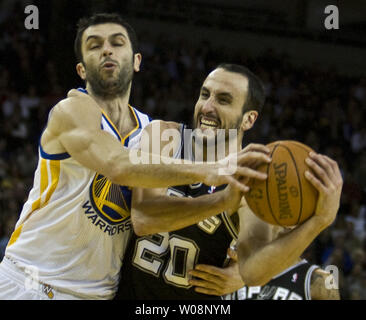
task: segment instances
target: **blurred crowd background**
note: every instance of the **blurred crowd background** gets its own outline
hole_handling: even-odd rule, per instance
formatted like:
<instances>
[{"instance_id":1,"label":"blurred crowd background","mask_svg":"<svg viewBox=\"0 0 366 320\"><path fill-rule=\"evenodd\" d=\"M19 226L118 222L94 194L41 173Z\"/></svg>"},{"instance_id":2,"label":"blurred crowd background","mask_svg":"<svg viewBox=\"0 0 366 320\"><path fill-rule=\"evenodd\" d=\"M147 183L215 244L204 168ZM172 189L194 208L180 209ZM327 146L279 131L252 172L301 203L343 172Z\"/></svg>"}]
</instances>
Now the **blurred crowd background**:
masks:
<instances>
[{"instance_id":1,"label":"blurred crowd background","mask_svg":"<svg viewBox=\"0 0 366 320\"><path fill-rule=\"evenodd\" d=\"M366 88L366 75L361 66L355 66L355 72L348 72L341 68L342 64L323 65L318 63L302 64L281 46L265 46L253 55L232 43L225 45L225 39L217 45L217 39L210 37L192 41L196 35L170 32L170 25L189 25L200 33L200 27L236 33L252 32L258 44L267 32L278 37L282 35L305 41L331 41L334 46L338 44L365 49L365 25L348 26L344 37L334 38L311 28L304 33L305 19L292 20L265 10L239 10L231 0L231 6L224 6L222 1L214 1L215 6L202 1L187 1L184 6L181 1L30 1L2 0L0 4L0 231L0 260L20 212L33 183L33 176L37 163L39 137L46 123L49 110L66 95L68 90L82 85L76 74L73 43L77 18L97 11L122 12L137 30L143 57L142 71L134 77L131 104L154 118L190 123L193 109L203 79L219 62L230 62L246 65L264 81L267 97L265 107L255 126L245 137L245 143L255 142L264 143L286 139L298 140L331 157L339 163L344 180L343 192L338 216L334 224L320 235L307 250L304 255L308 260L321 266L336 265L339 269L341 299L366 299ZM27 30L24 26L24 7L30 3L38 6L40 13L40 30ZM149 26L149 22L166 24L165 33ZM345 63L351 64L350 57L344 56ZM304 6L308 1L296 1ZM222 14L230 16L223 21ZM258 20L255 15L264 19Z\"/></svg>"}]
</instances>

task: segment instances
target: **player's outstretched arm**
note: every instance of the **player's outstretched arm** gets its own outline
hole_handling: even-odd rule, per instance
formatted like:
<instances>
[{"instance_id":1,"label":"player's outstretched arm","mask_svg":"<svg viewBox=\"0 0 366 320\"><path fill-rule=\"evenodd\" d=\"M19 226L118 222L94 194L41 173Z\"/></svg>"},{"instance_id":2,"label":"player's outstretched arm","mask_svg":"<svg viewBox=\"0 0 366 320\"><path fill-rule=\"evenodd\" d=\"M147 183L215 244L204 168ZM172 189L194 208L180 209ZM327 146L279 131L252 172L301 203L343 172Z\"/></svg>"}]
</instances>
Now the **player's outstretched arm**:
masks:
<instances>
[{"instance_id":1,"label":"player's outstretched arm","mask_svg":"<svg viewBox=\"0 0 366 320\"><path fill-rule=\"evenodd\" d=\"M108 133L100 129L101 117L101 112L99 107L89 95L73 90L72 95L55 106L50 117L47 127L42 137L42 144L46 152L49 145L57 149L61 153L67 152L82 165L105 176L117 184L135 187L155 188L194 183L202 181L214 182L218 185L232 181L234 177L220 175L218 170L224 166L216 162L210 165L188 164L168 164L160 159L159 164L153 164L152 158L158 156L149 154L149 164L135 164L131 161L129 151L123 147L119 141L114 138ZM236 180L240 188L244 186Z\"/></svg>"},{"instance_id":2,"label":"player's outstretched arm","mask_svg":"<svg viewBox=\"0 0 366 320\"><path fill-rule=\"evenodd\" d=\"M241 190L237 189L233 184L229 184L224 190L205 195L200 196L196 198L191 198L167 195L167 189L147 189L135 188L133 194L131 210L131 218L134 228L136 234L140 236L162 232L178 230L225 211L231 214L239 207L242 196ZM267 175L251 169L249 165L256 165L259 163L271 160L265 157L265 153L261 151L261 147L257 145L252 145L240 154L240 169L245 170L244 174L246 178L266 179ZM147 127L146 131L154 138L149 141L155 141L160 138L160 134L165 130L178 129L179 125L176 123L159 121L161 122L154 122ZM161 150L164 150L166 143L161 142ZM152 129L155 125L159 129L155 130ZM180 145L180 140L177 140L177 145ZM154 133L158 132L155 137ZM160 149L156 151L160 153Z\"/></svg>"},{"instance_id":3,"label":"player's outstretched arm","mask_svg":"<svg viewBox=\"0 0 366 320\"><path fill-rule=\"evenodd\" d=\"M296 260L317 236L334 221L339 207L342 186L343 182L337 163L333 160L325 156L318 154L310 153L309 158L307 162L312 171L307 172L305 176L314 186L319 192L319 196L315 213L310 219L276 240L269 242L270 236L266 239L266 234L271 233L271 227L252 215L248 215L248 208L239 209L240 217L240 230L238 242L238 246L239 268L243 281L249 286L263 285L285 269L294 264Z\"/></svg>"},{"instance_id":4,"label":"player's outstretched arm","mask_svg":"<svg viewBox=\"0 0 366 320\"><path fill-rule=\"evenodd\" d=\"M181 229L199 222L214 215L226 211L230 214L238 209L243 194L238 190L232 191L231 187L226 187L226 190L200 196L195 198L181 197L174 195L167 195L167 189L150 189L134 188L131 209L131 218L135 232L138 236L142 236L162 232L167 232Z\"/></svg>"}]
</instances>

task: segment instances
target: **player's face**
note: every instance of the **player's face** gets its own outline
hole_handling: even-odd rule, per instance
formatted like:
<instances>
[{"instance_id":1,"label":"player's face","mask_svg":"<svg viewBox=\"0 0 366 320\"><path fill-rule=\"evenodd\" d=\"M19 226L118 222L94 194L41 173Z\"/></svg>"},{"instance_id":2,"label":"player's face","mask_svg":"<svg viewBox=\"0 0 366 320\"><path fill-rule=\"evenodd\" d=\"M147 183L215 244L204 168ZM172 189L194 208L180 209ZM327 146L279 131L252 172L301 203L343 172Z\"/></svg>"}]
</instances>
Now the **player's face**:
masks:
<instances>
[{"instance_id":1,"label":"player's face","mask_svg":"<svg viewBox=\"0 0 366 320\"><path fill-rule=\"evenodd\" d=\"M126 30L123 26L111 23L89 26L84 32L82 38L82 45L83 63L84 73L81 73L82 78L86 80L95 94L105 98L112 98L125 95L131 85L134 71L139 71L139 67L141 60L141 55L137 54L133 54L131 43Z\"/></svg>"},{"instance_id":2,"label":"player's face","mask_svg":"<svg viewBox=\"0 0 366 320\"><path fill-rule=\"evenodd\" d=\"M218 129L240 129L243 118L243 107L246 100L248 89L248 80L245 76L219 68L210 73L202 85L198 101L196 103L194 115L194 127L202 130L203 132L208 129L216 131Z\"/></svg>"}]
</instances>

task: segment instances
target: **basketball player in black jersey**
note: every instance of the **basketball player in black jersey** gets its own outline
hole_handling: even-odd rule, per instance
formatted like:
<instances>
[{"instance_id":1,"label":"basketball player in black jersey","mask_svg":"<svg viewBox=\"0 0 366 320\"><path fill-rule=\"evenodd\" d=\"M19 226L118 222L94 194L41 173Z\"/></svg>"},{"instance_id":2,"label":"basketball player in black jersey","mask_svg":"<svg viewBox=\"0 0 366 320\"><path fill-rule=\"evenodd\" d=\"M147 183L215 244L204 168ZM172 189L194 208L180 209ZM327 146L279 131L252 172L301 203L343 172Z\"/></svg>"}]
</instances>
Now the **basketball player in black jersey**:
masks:
<instances>
[{"instance_id":1,"label":"basketball player in black jersey","mask_svg":"<svg viewBox=\"0 0 366 320\"><path fill-rule=\"evenodd\" d=\"M245 286L234 292L223 297L226 300L339 300L340 296L338 288L338 277L314 264L310 264L307 260L299 257L295 264L278 274L263 286ZM288 232L291 229L274 226L271 226L273 240ZM229 248L229 255L235 260L237 259L235 248ZM255 217L251 218L260 220ZM258 223L264 223L260 221Z\"/></svg>"},{"instance_id":2,"label":"basketball player in black jersey","mask_svg":"<svg viewBox=\"0 0 366 320\"><path fill-rule=\"evenodd\" d=\"M326 285L332 282L327 280L327 278L332 276L327 272L319 268L319 266L310 264L309 262L303 259L273 278L273 279L263 286L255 286L249 287L245 286L234 292L223 297L224 300L340 300L338 289L328 289Z\"/></svg>"},{"instance_id":3,"label":"basketball player in black jersey","mask_svg":"<svg viewBox=\"0 0 366 320\"><path fill-rule=\"evenodd\" d=\"M222 269L226 256L226 251L236 232L235 228L228 218L238 207L242 209L247 207L241 193L229 185L223 190L219 191L213 187L198 184L180 188L176 187L167 190L147 189L134 189L131 218L135 229L135 234L126 253L121 275L119 299L206 299L213 298L212 293L194 289L190 271L196 265L202 266L213 265ZM244 67L233 65L220 65L206 79L201 89L200 96L196 104L194 116L194 127L202 129L235 128L239 131L237 142L241 140L245 131L252 127L258 116L258 111L263 103L263 90L259 80ZM249 263L243 272L241 260L239 262L241 277L248 283L272 277L296 261L297 256L285 249L295 244L300 248L306 248L320 231L311 232L306 228L299 227L295 233L297 237L287 235L281 239L280 243L267 243L263 246L251 245L251 241L247 241L250 255L249 261L260 261L266 265L269 261L275 266L273 270ZM316 219L322 227L331 221L330 215L334 219L337 209L334 205L329 209L322 210L324 204L330 201L339 202L340 191L333 194L322 192L319 198ZM183 139L192 141L192 137L186 136L182 130L182 126L176 123L158 122L158 136L154 136L154 123L146 129L152 140L161 139L159 135L167 129L181 130L181 137L170 157L183 154L181 147ZM309 167L321 173L327 181L338 177L339 172L330 172L321 155L316 154L310 157L314 163L309 163ZM247 147L248 163L270 161L267 157L268 149L260 145L251 145ZM197 158L200 153L204 160L207 156L207 150L198 148L196 144L190 156ZM251 233L255 243L264 244L256 228ZM280 263L272 263L274 254L282 258ZM241 239L248 238L248 233L241 230ZM265 176L258 175L254 178L265 179ZM161 144L161 151L169 143ZM226 139L225 143L230 145L230 139ZM268 255L268 251L273 249L274 253ZM240 217L240 224L245 222Z\"/></svg>"},{"instance_id":4,"label":"basketball player in black jersey","mask_svg":"<svg viewBox=\"0 0 366 320\"><path fill-rule=\"evenodd\" d=\"M216 297L196 292L190 283L189 271L197 264L210 264L222 267L226 259L227 248L237 236L237 227L238 217L235 213L240 204L242 193L231 186L217 188L200 183L194 185L178 186L167 189L134 189L131 215L135 233L126 252L122 269L118 299L212 299ZM243 68L247 74L247 78L240 74L226 71L221 67L213 71L213 76L207 80L201 90L200 101L206 99L209 91L216 87L215 99L220 106L220 117L212 109L216 102L207 104L197 109L195 115L196 127L203 130L221 128L226 129L230 128L239 129L243 132L251 128L264 101L264 92L260 81L248 70ZM167 129L179 130L180 137L176 147L172 149L171 157L195 160L200 157L206 162L207 156L206 143L192 145L193 137L189 131L184 131L184 126L176 123L154 122L160 126L157 137L152 137L151 141L160 140L160 133ZM246 147L248 165L269 161L268 150L265 146L253 144ZM230 144L239 142L225 139L226 151ZM265 179L266 175L257 174L258 179ZM196 135L194 139L206 139ZM153 134L153 123L149 133ZM162 142L161 149L167 144ZM242 109L246 105L244 116Z\"/></svg>"},{"instance_id":5,"label":"basketball player in black jersey","mask_svg":"<svg viewBox=\"0 0 366 320\"><path fill-rule=\"evenodd\" d=\"M338 281L337 276L327 271L322 269L317 265L311 264L305 259L299 257L293 265L273 277L269 282L262 286L244 286L238 290L223 296L223 300L339 300L340 296L338 288ZM239 269L233 271L231 280L224 285L224 277L218 275L225 275L224 269L216 268L209 266L204 266L206 269L205 275L201 270L201 273L196 271L192 272L198 279L193 281L200 289L211 290L212 294L219 295L224 292L220 288L227 287L226 292L230 291L230 288L235 288L235 285L230 285L235 279L237 284L239 283L238 279ZM276 226L266 226L271 229L272 241L280 237L291 230L291 228L284 228ZM237 255L236 248L233 247L228 250L228 254L233 262L237 261ZM249 219L256 220L260 224L266 224L249 212L245 213L252 215Z\"/></svg>"}]
</instances>

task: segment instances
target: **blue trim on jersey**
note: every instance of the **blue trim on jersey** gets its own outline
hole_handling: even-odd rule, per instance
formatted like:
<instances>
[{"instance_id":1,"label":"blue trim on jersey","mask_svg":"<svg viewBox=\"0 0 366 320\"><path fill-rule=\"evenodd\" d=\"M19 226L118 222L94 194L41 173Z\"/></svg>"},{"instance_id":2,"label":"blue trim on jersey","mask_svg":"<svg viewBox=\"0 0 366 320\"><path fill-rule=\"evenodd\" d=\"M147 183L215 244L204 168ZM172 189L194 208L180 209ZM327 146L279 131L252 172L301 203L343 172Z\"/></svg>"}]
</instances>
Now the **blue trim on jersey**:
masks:
<instances>
[{"instance_id":1,"label":"blue trim on jersey","mask_svg":"<svg viewBox=\"0 0 366 320\"><path fill-rule=\"evenodd\" d=\"M76 89L79 91L83 93L88 94L88 91L86 89L79 87L81 88Z\"/></svg>"},{"instance_id":2,"label":"blue trim on jersey","mask_svg":"<svg viewBox=\"0 0 366 320\"><path fill-rule=\"evenodd\" d=\"M103 113L102 116L109 126L110 128L115 134L119 141L121 141L120 135L114 128L112 124L111 126L111 123L104 115Z\"/></svg>"},{"instance_id":3,"label":"blue trim on jersey","mask_svg":"<svg viewBox=\"0 0 366 320\"><path fill-rule=\"evenodd\" d=\"M137 119L138 119L138 124L139 126L137 130L130 136L126 139L124 147L128 147L128 145L129 141L141 133L142 129L143 131L141 120L139 114L139 113L148 117L149 121L150 122L154 120L149 116L148 115L137 110L136 108L132 107L132 109L133 109Z\"/></svg>"},{"instance_id":4,"label":"blue trim on jersey","mask_svg":"<svg viewBox=\"0 0 366 320\"><path fill-rule=\"evenodd\" d=\"M137 110L133 107L132 107L135 113L138 120L139 129L141 129L141 125L142 127L141 122L138 112L139 114L138 110Z\"/></svg>"},{"instance_id":5,"label":"blue trim on jersey","mask_svg":"<svg viewBox=\"0 0 366 320\"><path fill-rule=\"evenodd\" d=\"M46 153L43 149L40 143L39 145L41 156L42 158L52 160L63 160L71 157L68 153L50 154Z\"/></svg>"}]
</instances>

